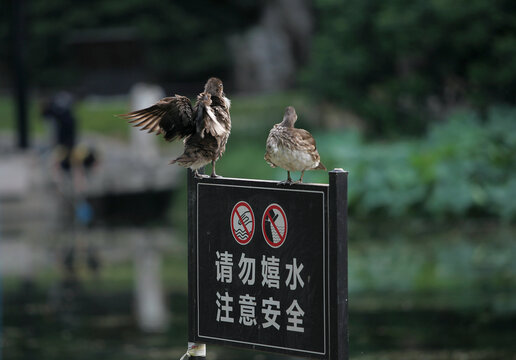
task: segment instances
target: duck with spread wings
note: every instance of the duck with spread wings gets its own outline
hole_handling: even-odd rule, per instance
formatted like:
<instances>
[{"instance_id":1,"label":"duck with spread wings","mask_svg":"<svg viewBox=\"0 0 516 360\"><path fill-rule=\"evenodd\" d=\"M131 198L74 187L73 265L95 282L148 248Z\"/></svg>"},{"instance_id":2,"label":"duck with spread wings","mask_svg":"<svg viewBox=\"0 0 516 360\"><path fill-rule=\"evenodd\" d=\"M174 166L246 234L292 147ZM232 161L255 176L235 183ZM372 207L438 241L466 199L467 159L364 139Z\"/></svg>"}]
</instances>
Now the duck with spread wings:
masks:
<instances>
[{"instance_id":1,"label":"duck with spread wings","mask_svg":"<svg viewBox=\"0 0 516 360\"><path fill-rule=\"evenodd\" d=\"M211 177L218 177L215 170L215 163L224 152L231 129L230 108L230 101L223 92L223 84L220 79L212 77L207 81L203 92L198 95L196 103L193 107L189 98L179 95L164 98L150 107L125 114L119 116L128 120L134 126L151 133L162 134L167 141L172 141L176 139L184 139L184 153L169 163L193 169L195 177L199 177L198 169L211 162L212 166Z\"/></svg>"}]
</instances>

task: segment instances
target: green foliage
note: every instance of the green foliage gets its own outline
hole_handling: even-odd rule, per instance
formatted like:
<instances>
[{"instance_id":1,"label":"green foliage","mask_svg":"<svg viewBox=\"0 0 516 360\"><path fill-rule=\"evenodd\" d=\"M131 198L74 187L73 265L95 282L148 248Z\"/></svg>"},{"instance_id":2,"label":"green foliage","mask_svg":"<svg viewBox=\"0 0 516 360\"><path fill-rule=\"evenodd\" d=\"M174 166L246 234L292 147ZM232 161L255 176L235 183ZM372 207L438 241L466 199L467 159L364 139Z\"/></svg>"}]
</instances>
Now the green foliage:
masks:
<instances>
[{"instance_id":1,"label":"green foliage","mask_svg":"<svg viewBox=\"0 0 516 360\"><path fill-rule=\"evenodd\" d=\"M423 294L438 291L456 292L482 290L496 291L510 288L516 285L516 266L513 260L513 255L516 250L516 244L513 240L514 226L491 226L485 221L465 221L455 225L450 229L440 226L431 225L425 221L419 224L406 219L402 221L384 222L376 222L374 227L368 222L351 222L353 244L349 250L349 276L354 280L350 287L350 292L357 293L374 290L388 292L407 292ZM471 306L476 301L469 297L459 296L459 301L465 306ZM514 311L513 309L501 307L500 311Z\"/></svg>"},{"instance_id":2,"label":"green foliage","mask_svg":"<svg viewBox=\"0 0 516 360\"><path fill-rule=\"evenodd\" d=\"M350 171L350 207L357 215L385 214L392 216L412 215L416 214L442 218L449 217L456 218L474 215L489 215L505 220L516 219L516 206L513 200L516 196L516 109L494 108L488 111L487 118L484 122L476 114L469 111L461 111L451 115L447 122L434 125L426 136L418 140L408 140L391 143L367 143L356 133L317 134L319 151L329 166L343 167Z\"/></svg>"},{"instance_id":3,"label":"green foliage","mask_svg":"<svg viewBox=\"0 0 516 360\"><path fill-rule=\"evenodd\" d=\"M516 66L513 60L516 54L516 14L513 2L505 0L460 0L456 1L438 0L393 0L387 1L365 0L320 0L316 2L319 22L312 53L312 60L305 72L305 80L316 95L323 99L329 99L354 111L368 121L371 129L377 133L418 133L425 128L432 115L438 115L448 107L466 103L481 109L494 102L516 103Z\"/></svg>"}]
</instances>

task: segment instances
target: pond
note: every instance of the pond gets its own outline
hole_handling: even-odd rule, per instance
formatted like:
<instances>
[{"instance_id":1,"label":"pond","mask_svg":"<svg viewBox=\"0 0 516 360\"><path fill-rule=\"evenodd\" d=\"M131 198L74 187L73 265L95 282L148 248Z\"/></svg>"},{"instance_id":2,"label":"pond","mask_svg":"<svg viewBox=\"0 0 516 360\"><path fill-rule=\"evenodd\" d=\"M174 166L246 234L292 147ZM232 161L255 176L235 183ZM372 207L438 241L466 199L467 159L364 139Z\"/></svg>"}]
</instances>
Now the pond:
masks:
<instances>
[{"instance_id":1,"label":"pond","mask_svg":"<svg viewBox=\"0 0 516 360\"><path fill-rule=\"evenodd\" d=\"M187 348L187 294L186 243L184 235L175 233L170 227L138 228L121 227L85 229L46 235L44 241L17 238L2 242L2 248L23 244L32 255L21 259L29 259L31 271L22 271L23 263L3 271L3 300L2 356L6 359L179 359ZM438 225L420 221L397 223L357 222L350 222L349 263L349 288L350 358L358 360L381 359L453 359L516 359L516 228L487 222L467 222L451 225ZM163 332L142 332L136 314L138 266L136 258L149 249L157 255L157 263L169 318L168 325ZM279 359L285 356L226 348L208 345L208 359Z\"/></svg>"}]
</instances>

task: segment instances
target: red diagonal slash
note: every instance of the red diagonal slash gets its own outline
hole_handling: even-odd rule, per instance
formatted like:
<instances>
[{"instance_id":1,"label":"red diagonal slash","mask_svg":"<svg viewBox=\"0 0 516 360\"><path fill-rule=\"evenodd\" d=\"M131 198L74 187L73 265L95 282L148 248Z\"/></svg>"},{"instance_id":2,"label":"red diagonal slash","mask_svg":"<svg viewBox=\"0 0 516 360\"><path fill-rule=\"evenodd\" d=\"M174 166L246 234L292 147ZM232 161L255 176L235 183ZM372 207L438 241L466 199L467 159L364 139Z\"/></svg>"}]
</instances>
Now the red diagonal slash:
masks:
<instances>
[{"instance_id":1,"label":"red diagonal slash","mask_svg":"<svg viewBox=\"0 0 516 360\"><path fill-rule=\"evenodd\" d=\"M281 233L278 229L270 215L270 209L267 213L267 215L270 221L273 225L274 227L281 239L281 242L283 242L286 234L286 230L285 229L285 234L281 235ZM273 241L271 238L271 242Z\"/></svg>"},{"instance_id":2,"label":"red diagonal slash","mask_svg":"<svg viewBox=\"0 0 516 360\"><path fill-rule=\"evenodd\" d=\"M238 217L246 232L248 236L249 239L250 235L250 234L243 220L238 211L238 207L236 210L235 208L235 211ZM244 241L243 239L242 241Z\"/></svg>"}]
</instances>

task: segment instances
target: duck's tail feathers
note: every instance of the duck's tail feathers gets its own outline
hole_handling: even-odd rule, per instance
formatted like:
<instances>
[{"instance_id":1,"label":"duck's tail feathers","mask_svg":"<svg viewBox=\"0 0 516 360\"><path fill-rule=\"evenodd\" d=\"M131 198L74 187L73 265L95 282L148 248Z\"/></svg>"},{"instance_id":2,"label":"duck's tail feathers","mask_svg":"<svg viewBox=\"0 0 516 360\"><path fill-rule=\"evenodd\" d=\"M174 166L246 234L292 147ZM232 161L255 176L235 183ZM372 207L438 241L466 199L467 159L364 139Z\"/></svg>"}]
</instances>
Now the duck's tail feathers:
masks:
<instances>
[{"instance_id":1,"label":"duck's tail feathers","mask_svg":"<svg viewBox=\"0 0 516 360\"><path fill-rule=\"evenodd\" d=\"M313 169L318 170L327 170L327 169L323 164L322 162L319 162L318 166Z\"/></svg>"}]
</instances>

